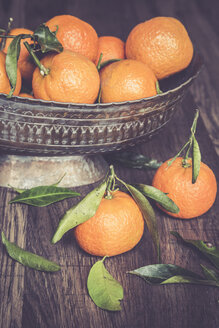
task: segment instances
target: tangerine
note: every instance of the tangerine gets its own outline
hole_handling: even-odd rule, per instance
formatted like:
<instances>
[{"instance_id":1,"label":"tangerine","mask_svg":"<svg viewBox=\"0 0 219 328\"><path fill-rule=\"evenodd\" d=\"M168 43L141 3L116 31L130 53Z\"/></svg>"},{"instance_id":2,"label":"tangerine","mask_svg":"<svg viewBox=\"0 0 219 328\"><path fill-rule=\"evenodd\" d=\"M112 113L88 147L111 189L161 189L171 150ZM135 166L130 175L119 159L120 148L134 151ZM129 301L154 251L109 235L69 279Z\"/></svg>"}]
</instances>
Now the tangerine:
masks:
<instances>
[{"instance_id":1,"label":"tangerine","mask_svg":"<svg viewBox=\"0 0 219 328\"><path fill-rule=\"evenodd\" d=\"M32 86L34 97L35 98L51 101L82 103L94 103L98 95L100 82L99 74L94 63L84 56L68 50L63 50L63 52L57 54L53 53L48 54L41 60L41 64L49 71L44 75L38 67L35 70L33 74Z\"/></svg>"},{"instance_id":2,"label":"tangerine","mask_svg":"<svg viewBox=\"0 0 219 328\"><path fill-rule=\"evenodd\" d=\"M84 21L74 16L70 15L59 15L52 18L45 23L49 28L53 32L57 30L56 36L58 40L62 45L64 49L70 50L81 54L85 56L91 60L91 61L95 61L97 56L98 38L97 34L95 30L91 25Z\"/></svg>"},{"instance_id":3,"label":"tangerine","mask_svg":"<svg viewBox=\"0 0 219 328\"><path fill-rule=\"evenodd\" d=\"M7 75L5 64L6 56L4 52L0 51L0 93L2 93L9 94L11 87L10 82ZM13 93L13 95L17 96L20 92L21 88L21 76L19 68L17 70L17 78L16 87Z\"/></svg>"},{"instance_id":4,"label":"tangerine","mask_svg":"<svg viewBox=\"0 0 219 328\"><path fill-rule=\"evenodd\" d=\"M97 65L101 54L102 52L102 58L101 63L103 63L109 60L116 59L124 59L125 57L125 43L119 38L112 36L100 36L98 40L98 46L97 57L95 63Z\"/></svg>"},{"instance_id":5,"label":"tangerine","mask_svg":"<svg viewBox=\"0 0 219 328\"><path fill-rule=\"evenodd\" d=\"M112 194L112 199L103 198L94 216L85 222L77 226L74 230L74 234L78 243L81 248L90 254L98 256L106 256L104 255L112 256L120 254L128 251L135 247L142 237L144 229L144 220L140 210L134 200L126 193L119 191L114 191Z\"/></svg>"},{"instance_id":6,"label":"tangerine","mask_svg":"<svg viewBox=\"0 0 219 328\"><path fill-rule=\"evenodd\" d=\"M154 72L157 78L161 79L180 71L187 67L191 62L193 55L193 45L187 32L183 24L178 20L172 17L156 17L136 25L130 32L126 41L126 58L139 60L149 65L149 66Z\"/></svg>"},{"instance_id":7,"label":"tangerine","mask_svg":"<svg viewBox=\"0 0 219 328\"><path fill-rule=\"evenodd\" d=\"M112 63L107 66L100 72L101 84L101 102L105 103L112 102L119 102L139 99L153 96L157 94L156 89L156 83L157 79L151 69L145 64L139 61L125 59L120 61Z\"/></svg>"},{"instance_id":8,"label":"tangerine","mask_svg":"<svg viewBox=\"0 0 219 328\"><path fill-rule=\"evenodd\" d=\"M179 208L179 213L171 213L163 210L172 216L184 219L189 219L200 216L209 210L212 206L215 200L217 191L217 184L215 176L212 170L205 164L201 162L199 174L195 183L192 183L192 159L188 159L185 167L183 164L183 157L178 157L168 166L169 160L163 163L157 170L153 179L152 185L167 194L175 203Z\"/></svg>"},{"instance_id":9,"label":"tangerine","mask_svg":"<svg viewBox=\"0 0 219 328\"><path fill-rule=\"evenodd\" d=\"M18 67L20 70L22 78L23 78L28 81L31 81L34 69L36 67L32 60L30 55L24 44L25 40L27 39L22 39L20 45L20 53L18 61ZM16 28L11 30L9 34L9 35L13 35L16 36L22 34L33 34L33 31L25 28ZM12 38L7 38L6 41L5 46L3 50L6 54L8 49L8 48L12 40Z\"/></svg>"}]
</instances>

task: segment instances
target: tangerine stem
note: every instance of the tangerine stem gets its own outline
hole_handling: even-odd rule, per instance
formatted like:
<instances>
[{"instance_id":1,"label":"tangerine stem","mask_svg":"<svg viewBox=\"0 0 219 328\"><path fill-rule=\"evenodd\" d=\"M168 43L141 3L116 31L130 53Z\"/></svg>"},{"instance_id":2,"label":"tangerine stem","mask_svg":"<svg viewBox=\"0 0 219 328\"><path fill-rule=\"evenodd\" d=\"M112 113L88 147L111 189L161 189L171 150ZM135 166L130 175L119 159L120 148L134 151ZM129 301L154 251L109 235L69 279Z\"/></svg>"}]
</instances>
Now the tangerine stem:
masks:
<instances>
[{"instance_id":1,"label":"tangerine stem","mask_svg":"<svg viewBox=\"0 0 219 328\"><path fill-rule=\"evenodd\" d=\"M0 45L0 50L3 50L5 46L6 40L5 36L7 36L11 29L12 21L13 23L13 18L10 17L8 23L7 30L6 28L4 36L1 36L2 38Z\"/></svg>"},{"instance_id":2,"label":"tangerine stem","mask_svg":"<svg viewBox=\"0 0 219 328\"><path fill-rule=\"evenodd\" d=\"M106 194L105 198L110 199L112 199L112 191L114 190L115 184L115 173L113 165L110 165L109 169L110 171L107 183Z\"/></svg>"},{"instance_id":3,"label":"tangerine stem","mask_svg":"<svg viewBox=\"0 0 219 328\"><path fill-rule=\"evenodd\" d=\"M24 44L34 61L35 63L38 67L40 71L40 73L43 77L44 76L48 75L50 70L43 65L42 64L36 55L31 48L27 41L25 41Z\"/></svg>"},{"instance_id":4,"label":"tangerine stem","mask_svg":"<svg viewBox=\"0 0 219 328\"><path fill-rule=\"evenodd\" d=\"M109 255L106 255L102 258L101 262L105 262L104 261L108 256Z\"/></svg>"},{"instance_id":5,"label":"tangerine stem","mask_svg":"<svg viewBox=\"0 0 219 328\"><path fill-rule=\"evenodd\" d=\"M14 38L18 35L0 35L1 38L6 38L4 39L10 38ZM28 38L32 38L32 35L28 34L22 34L22 39Z\"/></svg>"},{"instance_id":6,"label":"tangerine stem","mask_svg":"<svg viewBox=\"0 0 219 328\"><path fill-rule=\"evenodd\" d=\"M98 72L99 71L101 67L101 63L103 55L103 53L101 53L99 57L99 59L96 67L97 67Z\"/></svg>"},{"instance_id":7,"label":"tangerine stem","mask_svg":"<svg viewBox=\"0 0 219 328\"><path fill-rule=\"evenodd\" d=\"M168 161L168 166L170 166L173 162L173 160L174 162L176 158L179 157L183 150L190 144L190 140L185 144L184 145L181 149L174 157L172 160Z\"/></svg>"},{"instance_id":8,"label":"tangerine stem","mask_svg":"<svg viewBox=\"0 0 219 328\"><path fill-rule=\"evenodd\" d=\"M192 134L195 134L197 125L197 121L199 116L199 111L197 108L196 111L195 115L191 129Z\"/></svg>"},{"instance_id":9,"label":"tangerine stem","mask_svg":"<svg viewBox=\"0 0 219 328\"><path fill-rule=\"evenodd\" d=\"M189 143L190 143L184 158L186 160L188 159L189 155L193 142L193 141L195 134L197 125L197 121L199 116L199 111L200 110L196 109L195 117L194 118L191 129L191 134L189 139Z\"/></svg>"},{"instance_id":10,"label":"tangerine stem","mask_svg":"<svg viewBox=\"0 0 219 328\"><path fill-rule=\"evenodd\" d=\"M185 162L187 159L188 159L190 151L192 144L193 136L190 137L188 143L189 141L189 146L184 157Z\"/></svg>"},{"instance_id":11,"label":"tangerine stem","mask_svg":"<svg viewBox=\"0 0 219 328\"><path fill-rule=\"evenodd\" d=\"M189 164L188 162L188 158L183 158L182 163L183 168L187 168L191 166L190 162Z\"/></svg>"}]
</instances>

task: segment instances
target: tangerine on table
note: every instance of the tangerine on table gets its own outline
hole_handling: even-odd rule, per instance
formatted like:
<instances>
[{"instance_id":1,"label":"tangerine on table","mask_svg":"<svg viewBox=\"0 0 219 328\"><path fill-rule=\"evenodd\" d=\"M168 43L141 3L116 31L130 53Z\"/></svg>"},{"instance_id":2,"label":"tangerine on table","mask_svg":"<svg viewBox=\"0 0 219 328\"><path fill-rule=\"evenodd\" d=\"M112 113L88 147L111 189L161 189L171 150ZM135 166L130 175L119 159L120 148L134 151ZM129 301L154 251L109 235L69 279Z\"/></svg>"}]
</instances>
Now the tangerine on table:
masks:
<instances>
[{"instance_id":1,"label":"tangerine on table","mask_svg":"<svg viewBox=\"0 0 219 328\"><path fill-rule=\"evenodd\" d=\"M184 219L188 219L200 216L209 210L215 201L217 190L217 184L215 176L212 170L207 165L202 162L201 163L199 174L195 184L192 183L192 159L187 160L189 167L183 167L183 157L178 157L168 166L169 160L163 163L157 170L153 179L152 185L167 194L176 204L179 208L179 213L171 213L166 211L162 208L167 213L172 216Z\"/></svg>"},{"instance_id":2,"label":"tangerine on table","mask_svg":"<svg viewBox=\"0 0 219 328\"><path fill-rule=\"evenodd\" d=\"M109 60L116 59L124 59L125 57L125 44L120 38L112 36L100 36L98 40L98 48L97 57L95 63L97 66L100 56L101 52L103 56L102 57L101 63L103 63Z\"/></svg>"},{"instance_id":3,"label":"tangerine on table","mask_svg":"<svg viewBox=\"0 0 219 328\"><path fill-rule=\"evenodd\" d=\"M91 25L84 21L74 16L70 15L59 15L52 18L45 23L51 31L57 31L56 36L59 41L62 45L64 49L71 50L75 52L79 53L85 56L91 60L91 61L95 61L97 56L98 38L97 34L95 30Z\"/></svg>"},{"instance_id":4,"label":"tangerine on table","mask_svg":"<svg viewBox=\"0 0 219 328\"><path fill-rule=\"evenodd\" d=\"M45 68L49 69L49 73L43 77L38 66L35 70L33 75L32 86L34 98L48 100L63 102L86 103L94 103L98 95L100 82L99 74L94 63L84 56L68 50L63 50L63 52L56 54L49 54L42 59L41 62Z\"/></svg>"},{"instance_id":5,"label":"tangerine on table","mask_svg":"<svg viewBox=\"0 0 219 328\"><path fill-rule=\"evenodd\" d=\"M29 39L22 39L20 45L20 53L18 61L18 67L20 70L22 78L23 78L28 81L31 81L33 72L36 66L35 65L32 60L30 55L24 44L24 42L28 40ZM25 28L16 28L11 30L9 34L10 35L14 35L16 36L20 34L33 34L33 31ZM12 40L12 38L7 38L6 41L5 46L3 50L6 54L8 49L8 48Z\"/></svg>"},{"instance_id":6,"label":"tangerine on table","mask_svg":"<svg viewBox=\"0 0 219 328\"><path fill-rule=\"evenodd\" d=\"M126 252L132 249L140 240L143 234L144 228L144 220L140 210L134 200L130 196L123 192L119 191L112 192L112 199L103 198L94 216L85 222L77 226L74 230L74 234L78 243L81 248L90 254L98 256L106 256L104 255L113 256Z\"/></svg>"},{"instance_id":7,"label":"tangerine on table","mask_svg":"<svg viewBox=\"0 0 219 328\"><path fill-rule=\"evenodd\" d=\"M7 74L5 66L6 55L1 50L0 53L0 93L2 93L9 94L11 87ZM16 96L20 93L21 87L21 76L19 68L17 70L17 78L16 87L13 94Z\"/></svg>"},{"instance_id":8,"label":"tangerine on table","mask_svg":"<svg viewBox=\"0 0 219 328\"><path fill-rule=\"evenodd\" d=\"M161 79L180 71L187 67L191 62L193 55L193 45L187 32L183 24L177 19L170 17L156 17L136 25L130 32L126 41L126 56L127 58L139 60L149 65L154 72L157 78Z\"/></svg>"},{"instance_id":9,"label":"tangerine on table","mask_svg":"<svg viewBox=\"0 0 219 328\"><path fill-rule=\"evenodd\" d=\"M101 84L101 102L105 103L112 102L119 102L139 99L153 96L157 94L156 87L156 83L157 79L151 69L145 64L139 61L125 59L118 62L115 62L107 66L100 72Z\"/></svg>"}]
</instances>

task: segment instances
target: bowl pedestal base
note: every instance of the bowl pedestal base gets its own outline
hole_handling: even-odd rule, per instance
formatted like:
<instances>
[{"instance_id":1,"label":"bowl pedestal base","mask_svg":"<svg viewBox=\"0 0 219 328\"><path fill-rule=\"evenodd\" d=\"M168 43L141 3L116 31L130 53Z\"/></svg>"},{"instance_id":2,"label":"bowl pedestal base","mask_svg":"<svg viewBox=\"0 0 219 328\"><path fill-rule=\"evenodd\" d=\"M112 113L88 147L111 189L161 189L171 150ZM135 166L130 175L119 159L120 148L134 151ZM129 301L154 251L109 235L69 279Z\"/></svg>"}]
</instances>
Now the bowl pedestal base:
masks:
<instances>
[{"instance_id":1,"label":"bowl pedestal base","mask_svg":"<svg viewBox=\"0 0 219 328\"><path fill-rule=\"evenodd\" d=\"M101 155L68 156L50 157L27 156L9 155L0 155L0 186L3 187L15 187L13 188L27 189L38 186L56 184L63 176L63 178L59 184L62 187L73 187L91 184L100 180L105 176L108 168L107 164Z\"/></svg>"}]
</instances>

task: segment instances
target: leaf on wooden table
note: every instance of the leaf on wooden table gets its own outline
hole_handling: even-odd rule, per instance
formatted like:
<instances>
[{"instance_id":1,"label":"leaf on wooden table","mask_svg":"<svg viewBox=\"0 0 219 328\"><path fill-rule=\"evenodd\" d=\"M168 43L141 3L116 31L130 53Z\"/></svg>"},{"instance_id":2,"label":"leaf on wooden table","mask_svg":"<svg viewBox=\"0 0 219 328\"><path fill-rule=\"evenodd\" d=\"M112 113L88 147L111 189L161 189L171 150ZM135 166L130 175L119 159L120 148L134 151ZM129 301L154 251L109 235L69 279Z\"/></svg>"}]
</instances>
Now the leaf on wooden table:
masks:
<instances>
[{"instance_id":1,"label":"leaf on wooden table","mask_svg":"<svg viewBox=\"0 0 219 328\"><path fill-rule=\"evenodd\" d=\"M134 186L144 195L152 199L158 203L165 209L170 212L174 213L178 213L179 212L179 208L178 207L165 193L154 187L149 185L139 184L135 184Z\"/></svg>"},{"instance_id":2,"label":"leaf on wooden table","mask_svg":"<svg viewBox=\"0 0 219 328\"><path fill-rule=\"evenodd\" d=\"M120 180L125 186L131 194L133 198L139 207L141 211L147 225L148 230L152 238L154 245L158 258L158 263L160 260L160 252L159 235L158 230L156 217L153 209L146 197L137 189L133 186L125 183L124 181Z\"/></svg>"},{"instance_id":3,"label":"leaf on wooden table","mask_svg":"<svg viewBox=\"0 0 219 328\"><path fill-rule=\"evenodd\" d=\"M9 255L12 258L25 266L41 271L51 272L55 272L60 270L61 269L59 265L52 261L50 261L39 255L26 251L15 244L7 240L3 232L1 234L2 239L2 243L4 244Z\"/></svg>"},{"instance_id":4,"label":"leaf on wooden table","mask_svg":"<svg viewBox=\"0 0 219 328\"><path fill-rule=\"evenodd\" d=\"M162 163L163 162L159 162L155 159L151 159L141 154L138 154L134 152L130 152L126 151L127 152L120 152L110 153L109 155L105 155L104 158L109 162L115 161L116 162L127 167L141 169L157 169Z\"/></svg>"},{"instance_id":5,"label":"leaf on wooden table","mask_svg":"<svg viewBox=\"0 0 219 328\"><path fill-rule=\"evenodd\" d=\"M94 189L88 194L76 205L68 210L65 214L60 221L57 229L52 239L52 243L55 243L59 241L66 232L89 219L95 214L104 195L106 188L106 183L104 180L99 186Z\"/></svg>"},{"instance_id":6,"label":"leaf on wooden table","mask_svg":"<svg viewBox=\"0 0 219 328\"><path fill-rule=\"evenodd\" d=\"M218 283L212 280L207 280L203 278L199 275L189 270L183 268L179 266L171 264L155 264L151 265L148 265L129 272L128 273L136 275L144 279L147 283L157 285L169 284L184 283L192 284L205 285L219 287Z\"/></svg>"},{"instance_id":7,"label":"leaf on wooden table","mask_svg":"<svg viewBox=\"0 0 219 328\"><path fill-rule=\"evenodd\" d=\"M49 185L51 186L39 186L29 189L23 191L20 189L15 189L15 190L20 193L13 199L8 203L22 203L34 206L41 207L47 206L50 204L69 198L73 197L80 196L80 194L69 189L60 187L53 185Z\"/></svg>"},{"instance_id":8,"label":"leaf on wooden table","mask_svg":"<svg viewBox=\"0 0 219 328\"><path fill-rule=\"evenodd\" d=\"M205 267L207 266L201 265L203 272L206 278L206 279L210 280L214 280L215 281L219 284L219 272L216 272L215 270Z\"/></svg>"},{"instance_id":9,"label":"leaf on wooden table","mask_svg":"<svg viewBox=\"0 0 219 328\"><path fill-rule=\"evenodd\" d=\"M199 250L203 255L207 257L216 268L219 269L219 249L211 245L210 246L203 241L201 240L184 239L178 232L172 231L170 233L183 242L189 246L192 246Z\"/></svg>"},{"instance_id":10,"label":"leaf on wooden table","mask_svg":"<svg viewBox=\"0 0 219 328\"><path fill-rule=\"evenodd\" d=\"M9 184L8 186L14 190L18 193L21 193L29 189L23 189L14 187ZM51 185L52 186L56 186L54 187L58 186L58 185L63 179L66 174L66 172L57 182ZM79 193L78 195L80 195Z\"/></svg>"},{"instance_id":11,"label":"leaf on wooden table","mask_svg":"<svg viewBox=\"0 0 219 328\"><path fill-rule=\"evenodd\" d=\"M94 303L99 307L106 310L113 311L120 311L121 309L120 301L123 299L123 288L118 281L115 280L106 269L103 263L105 256L102 260L98 261L94 264L90 270L87 281L87 286L89 294Z\"/></svg>"}]
</instances>

